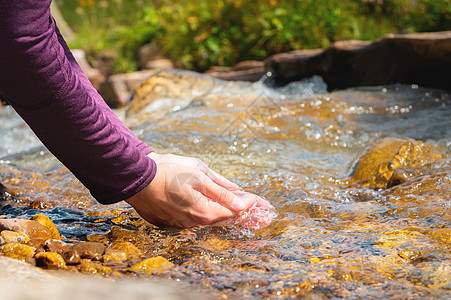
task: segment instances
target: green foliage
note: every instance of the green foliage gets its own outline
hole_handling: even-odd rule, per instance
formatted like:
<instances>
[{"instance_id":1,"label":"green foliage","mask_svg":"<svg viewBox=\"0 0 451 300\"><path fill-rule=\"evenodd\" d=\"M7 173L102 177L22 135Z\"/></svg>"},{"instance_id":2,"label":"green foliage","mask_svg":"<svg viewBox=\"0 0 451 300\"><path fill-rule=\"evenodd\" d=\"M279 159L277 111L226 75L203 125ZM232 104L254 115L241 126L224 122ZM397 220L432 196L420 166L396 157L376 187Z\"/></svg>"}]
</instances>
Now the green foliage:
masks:
<instances>
[{"instance_id":1,"label":"green foliage","mask_svg":"<svg viewBox=\"0 0 451 300\"><path fill-rule=\"evenodd\" d=\"M136 69L136 49L141 45L150 41L156 42L163 47L165 55L191 69L204 70L214 65L231 65L246 59L263 59L274 53L296 49L324 47L337 40L350 39L359 39L370 40L379 38L388 33L396 33L447 30L451 30L451 0L255 0L251 1L239 0L220 0L216 1L202 0L193 1L189 0L96 0L58 0L61 10L69 24L73 26L79 37L70 46L83 48L91 52L99 52L105 50L114 50L117 54L116 71L130 71Z\"/></svg>"}]
</instances>

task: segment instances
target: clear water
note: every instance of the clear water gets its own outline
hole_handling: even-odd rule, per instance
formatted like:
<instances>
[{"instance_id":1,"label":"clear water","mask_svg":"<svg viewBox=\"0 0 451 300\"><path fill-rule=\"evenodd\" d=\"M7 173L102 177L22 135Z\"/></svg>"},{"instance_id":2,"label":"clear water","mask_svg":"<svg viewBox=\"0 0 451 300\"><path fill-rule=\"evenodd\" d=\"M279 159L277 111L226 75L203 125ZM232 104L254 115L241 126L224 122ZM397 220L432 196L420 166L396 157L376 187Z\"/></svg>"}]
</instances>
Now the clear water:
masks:
<instances>
[{"instance_id":1,"label":"clear water","mask_svg":"<svg viewBox=\"0 0 451 300\"><path fill-rule=\"evenodd\" d=\"M158 84L166 88L156 91L150 104L127 116L126 121L138 136L159 152L200 157L211 167L240 185L244 189L265 197L278 210L278 216L269 227L254 231L235 228L195 228L187 230L161 230L147 225L143 236L141 220L124 204L106 207L96 204L86 191L39 143L9 108L1 109L0 141L1 181L17 192L16 198L5 201L0 211L3 215L24 217L35 214L38 210L30 209L30 203L40 197L50 202L54 207L38 211L50 216L68 240L83 240L93 233L105 234L116 225L134 231L136 244L150 255L164 255L177 265L159 276L199 286L213 287L218 296L240 298L245 296L295 298L309 295L321 298L451 298L451 170L449 158L451 151L451 97L445 92L404 85L352 89L330 93L320 78L314 78L277 89L270 88L261 83L227 83L209 79L196 74L181 72L162 75ZM411 181L388 189L375 189L363 183L352 183L351 170L367 147L377 143L387 137L427 142L444 155L442 159L405 169L411 174ZM145 96L138 94L133 101L144 101ZM179 88L179 94L170 91Z\"/></svg>"}]
</instances>

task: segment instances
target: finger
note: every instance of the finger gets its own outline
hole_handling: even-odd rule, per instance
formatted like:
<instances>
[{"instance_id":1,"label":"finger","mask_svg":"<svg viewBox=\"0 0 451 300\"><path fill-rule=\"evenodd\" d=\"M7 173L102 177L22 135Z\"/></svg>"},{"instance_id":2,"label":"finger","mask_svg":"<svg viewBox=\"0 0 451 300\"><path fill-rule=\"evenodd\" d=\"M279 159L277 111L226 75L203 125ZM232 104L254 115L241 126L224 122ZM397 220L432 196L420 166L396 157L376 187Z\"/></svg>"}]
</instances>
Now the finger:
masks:
<instances>
[{"instance_id":1,"label":"finger","mask_svg":"<svg viewBox=\"0 0 451 300\"><path fill-rule=\"evenodd\" d=\"M206 225L215 223L231 218L236 214L229 209L217 202L215 202L208 198L198 191L194 190L192 194L197 194L194 198L198 200L194 203L197 204L191 208L191 215L195 223L200 224Z\"/></svg>"},{"instance_id":2,"label":"finger","mask_svg":"<svg viewBox=\"0 0 451 300\"><path fill-rule=\"evenodd\" d=\"M247 198L240 198L230 191L215 183L208 177L205 174L201 181L203 186L198 187L203 194L210 199L234 211L238 212L246 209L251 207L256 201L255 199Z\"/></svg>"},{"instance_id":3,"label":"finger","mask_svg":"<svg viewBox=\"0 0 451 300\"><path fill-rule=\"evenodd\" d=\"M241 198L248 197L254 198L257 204L257 206L261 207L270 208L274 208L270 203L259 196L252 193L247 192L243 191L232 191L235 195Z\"/></svg>"},{"instance_id":4,"label":"finger","mask_svg":"<svg viewBox=\"0 0 451 300\"><path fill-rule=\"evenodd\" d=\"M206 169L209 169L205 173L212 181L226 189L230 190L231 191L235 191L239 190L239 186L218 173L208 168Z\"/></svg>"}]
</instances>

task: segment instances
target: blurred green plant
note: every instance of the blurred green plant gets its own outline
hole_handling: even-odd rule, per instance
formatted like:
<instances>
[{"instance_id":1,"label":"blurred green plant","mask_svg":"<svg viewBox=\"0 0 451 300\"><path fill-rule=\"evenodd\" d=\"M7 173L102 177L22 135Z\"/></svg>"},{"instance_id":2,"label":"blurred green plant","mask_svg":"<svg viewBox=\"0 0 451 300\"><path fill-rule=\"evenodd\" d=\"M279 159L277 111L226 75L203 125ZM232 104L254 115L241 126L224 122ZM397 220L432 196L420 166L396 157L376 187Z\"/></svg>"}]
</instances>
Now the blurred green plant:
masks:
<instances>
[{"instance_id":1,"label":"blurred green plant","mask_svg":"<svg viewBox=\"0 0 451 300\"><path fill-rule=\"evenodd\" d=\"M337 40L352 39L373 40L381 37L387 33L403 33L446 30L451 30L451 0L255 0L251 1L239 0L198 1L182 0L57 0L64 17L76 32L77 38L71 43L71 47L81 48L92 54L107 50L114 51L117 57L115 67L116 73L137 70L137 47L151 41L158 43L162 48L165 55L188 69L205 70L214 65L232 65L245 59L264 59L274 53L296 49L324 47Z\"/></svg>"}]
</instances>

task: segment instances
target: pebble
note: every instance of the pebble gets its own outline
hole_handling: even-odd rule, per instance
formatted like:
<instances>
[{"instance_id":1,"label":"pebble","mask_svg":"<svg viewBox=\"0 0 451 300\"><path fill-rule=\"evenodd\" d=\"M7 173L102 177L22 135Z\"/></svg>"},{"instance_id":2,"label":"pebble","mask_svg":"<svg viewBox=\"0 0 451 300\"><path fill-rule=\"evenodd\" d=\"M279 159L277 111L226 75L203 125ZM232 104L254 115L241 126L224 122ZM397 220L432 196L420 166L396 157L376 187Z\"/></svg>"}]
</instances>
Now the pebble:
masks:
<instances>
[{"instance_id":1,"label":"pebble","mask_svg":"<svg viewBox=\"0 0 451 300\"><path fill-rule=\"evenodd\" d=\"M8 230L16 232L20 232L25 234L31 239L40 237L46 240L52 238L52 234L49 229L38 222L33 220L29 220L19 219L14 218L12 219L0 219L0 231L4 230Z\"/></svg>"},{"instance_id":2,"label":"pebble","mask_svg":"<svg viewBox=\"0 0 451 300\"><path fill-rule=\"evenodd\" d=\"M86 251L90 251L97 254L102 255L106 252L105 251L106 248L104 244L96 242L80 242L82 243L75 244L75 245L71 247L71 249L76 251L80 254L82 254L86 252Z\"/></svg>"},{"instance_id":3,"label":"pebble","mask_svg":"<svg viewBox=\"0 0 451 300\"><path fill-rule=\"evenodd\" d=\"M52 252L60 254L62 254L68 250L70 246L66 243L60 240L56 239L50 239L46 241L45 240L44 249L48 252Z\"/></svg>"},{"instance_id":4,"label":"pebble","mask_svg":"<svg viewBox=\"0 0 451 300\"><path fill-rule=\"evenodd\" d=\"M126 259L129 260L140 258L143 256L142 252L136 246L129 242L113 242L108 248L108 250L118 250L124 252L126 255Z\"/></svg>"},{"instance_id":5,"label":"pebble","mask_svg":"<svg viewBox=\"0 0 451 300\"><path fill-rule=\"evenodd\" d=\"M76 265L81 263L81 258L77 251L73 250L69 250L63 253L63 258L67 265Z\"/></svg>"},{"instance_id":6,"label":"pebble","mask_svg":"<svg viewBox=\"0 0 451 300\"><path fill-rule=\"evenodd\" d=\"M83 273L95 274L97 272L97 268L96 265L89 260L87 259L83 259L81 263L81 264L78 265L78 270Z\"/></svg>"},{"instance_id":7,"label":"pebble","mask_svg":"<svg viewBox=\"0 0 451 300\"><path fill-rule=\"evenodd\" d=\"M108 262L122 262L126 260L127 260L127 254L124 252L119 250L111 249L107 249L103 257L103 262L107 263Z\"/></svg>"},{"instance_id":8,"label":"pebble","mask_svg":"<svg viewBox=\"0 0 451 300\"><path fill-rule=\"evenodd\" d=\"M65 262L63 258L60 254L56 253L46 252L40 252L42 253L37 253L35 256L37 266L46 268L51 270L55 270L65 268L66 266Z\"/></svg>"},{"instance_id":9,"label":"pebble","mask_svg":"<svg viewBox=\"0 0 451 300\"><path fill-rule=\"evenodd\" d=\"M29 258L33 258L34 254L35 256L35 251L29 246L24 244L18 243L10 243L5 245L4 244L2 251L5 256L16 259L20 260L25 261Z\"/></svg>"},{"instance_id":10,"label":"pebble","mask_svg":"<svg viewBox=\"0 0 451 300\"><path fill-rule=\"evenodd\" d=\"M3 230L0 234L1 238L3 239L4 243L20 243L25 244L29 242L30 241L29 237L25 234L23 233L6 230Z\"/></svg>"},{"instance_id":11,"label":"pebble","mask_svg":"<svg viewBox=\"0 0 451 300\"><path fill-rule=\"evenodd\" d=\"M130 271L141 273L152 274L159 273L164 270L170 268L174 266L174 264L169 261L165 258L161 256L157 256L155 257L149 258L142 261L136 264L129 268Z\"/></svg>"}]
</instances>

